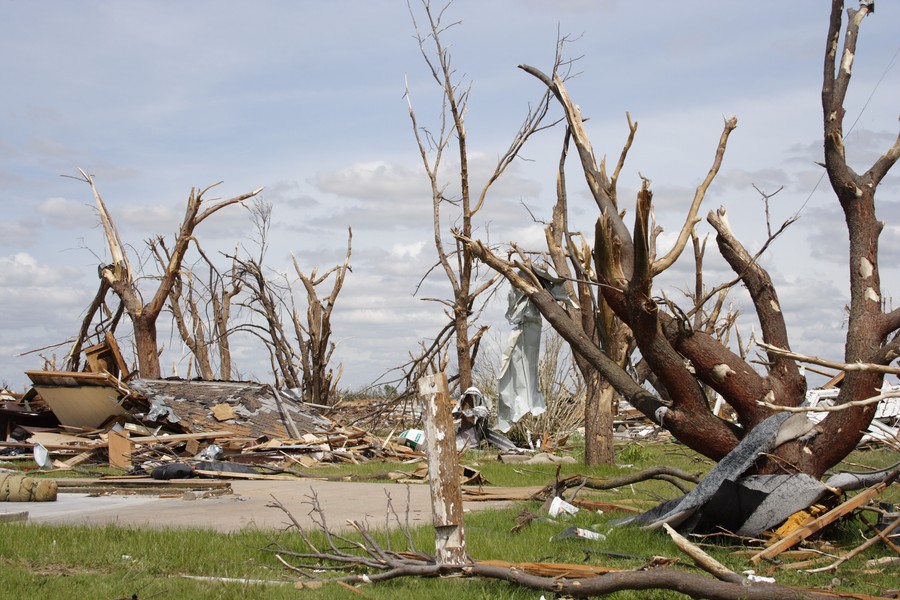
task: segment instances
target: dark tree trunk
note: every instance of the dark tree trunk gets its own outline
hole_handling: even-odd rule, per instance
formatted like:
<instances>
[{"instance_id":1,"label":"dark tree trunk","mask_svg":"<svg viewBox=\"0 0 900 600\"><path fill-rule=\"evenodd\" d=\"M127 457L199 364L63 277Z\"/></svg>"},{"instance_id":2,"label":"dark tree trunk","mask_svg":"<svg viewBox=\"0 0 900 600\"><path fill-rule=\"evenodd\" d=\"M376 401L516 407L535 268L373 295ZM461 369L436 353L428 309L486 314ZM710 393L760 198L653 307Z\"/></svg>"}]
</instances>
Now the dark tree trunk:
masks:
<instances>
[{"instance_id":1,"label":"dark tree trunk","mask_svg":"<svg viewBox=\"0 0 900 600\"><path fill-rule=\"evenodd\" d=\"M147 379L158 379L161 375L159 352L157 344L156 318L138 317L133 319L133 328L136 351L140 376Z\"/></svg>"}]
</instances>

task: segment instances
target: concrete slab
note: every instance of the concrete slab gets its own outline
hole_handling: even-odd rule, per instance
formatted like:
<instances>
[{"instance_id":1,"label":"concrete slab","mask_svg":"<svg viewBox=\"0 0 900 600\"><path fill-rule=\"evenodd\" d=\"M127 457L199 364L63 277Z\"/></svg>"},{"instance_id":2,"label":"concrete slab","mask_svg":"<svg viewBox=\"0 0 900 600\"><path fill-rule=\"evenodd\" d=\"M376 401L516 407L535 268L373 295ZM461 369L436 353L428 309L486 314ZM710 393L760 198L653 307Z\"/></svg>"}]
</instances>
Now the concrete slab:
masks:
<instances>
[{"instance_id":1,"label":"concrete slab","mask_svg":"<svg viewBox=\"0 0 900 600\"><path fill-rule=\"evenodd\" d=\"M93 496L82 493L59 493L57 502L0 503L0 514L27 511L30 523L97 525L114 524L128 527L173 528L202 528L228 532L251 528L269 530L286 528L291 521L285 513L271 505L274 497L285 506L302 526L312 526L310 497L315 494L324 510L331 529L346 529L350 520L367 520L373 528L383 528L389 495L394 509L403 521L409 504L409 521L412 526L432 523L430 493L428 485L403 485L397 484L318 481L257 481L235 480L230 482L234 494L190 500L169 497L130 495L113 495ZM509 505L505 502L465 502L464 509L468 511Z\"/></svg>"}]
</instances>

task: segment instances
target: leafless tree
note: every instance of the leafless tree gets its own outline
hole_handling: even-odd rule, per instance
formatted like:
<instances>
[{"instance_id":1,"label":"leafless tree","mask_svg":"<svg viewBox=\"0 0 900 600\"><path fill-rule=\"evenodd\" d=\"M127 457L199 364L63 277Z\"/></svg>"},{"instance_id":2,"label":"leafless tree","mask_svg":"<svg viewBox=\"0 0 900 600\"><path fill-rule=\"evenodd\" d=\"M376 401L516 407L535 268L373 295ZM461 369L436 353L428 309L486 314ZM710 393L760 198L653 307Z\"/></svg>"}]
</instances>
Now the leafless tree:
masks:
<instances>
[{"instance_id":1,"label":"leafless tree","mask_svg":"<svg viewBox=\"0 0 900 600\"><path fill-rule=\"evenodd\" d=\"M765 402L780 406L798 406L804 399L807 383L794 359L779 351L791 349L785 321L772 280L757 260L760 253L750 253L734 236L723 208L709 213L707 220L715 230L718 249L750 294L766 349L765 373L761 373L708 329L694 327L690 317L672 302L654 295L653 279L679 256L691 236L702 196L699 187L674 249L657 259L652 252L652 191L647 180L638 194L634 229L630 232L609 192L609 181L597 162L579 110L559 77L549 77L531 67L522 67L550 89L562 107L589 188L601 211L596 224L593 263L603 300L631 331L639 351L659 384L660 396L639 385L553 298L532 273L518 274L529 257L514 247L520 259L515 264L490 251L483 243L461 237L469 249L523 291L571 346L641 412L667 428L684 443L710 458L721 459L749 431L774 412ZM842 46L840 42L844 6L842 0L833 0L825 55L822 93L826 171L845 215L850 241L850 301L844 362L849 365L837 402L842 405L872 396L881 386L885 369L854 368L856 363L887 366L899 356L900 309L884 313L878 267L878 238L883 226L875 216L875 189L900 156L900 137L865 173L857 174L845 161L843 141L844 101L851 76L860 23L871 10L869 2L847 11L848 21ZM774 454L762 458L757 467L762 473L784 469L818 476L853 450L874 414L875 406L870 404L828 414L814 438L781 445ZM720 394L735 412L737 424L718 417L711 412L703 386ZM716 152L719 158L737 121L727 120ZM691 313L717 295L706 292ZM712 168L704 185L716 174Z\"/></svg>"},{"instance_id":2,"label":"leafless tree","mask_svg":"<svg viewBox=\"0 0 900 600\"><path fill-rule=\"evenodd\" d=\"M478 348L477 337L471 337L475 301L497 282L497 276L480 277L477 270L477 261L465 245L455 238L448 243L444 238L449 213L453 213L452 220L461 236L472 237L473 218L484 205L491 187L515 159L527 140L540 126L549 104L549 95L545 94L527 115L509 147L501 156L494 170L480 191L472 190L465 117L470 89L458 76L452 63L450 50L443 44L442 35L459 22L445 22L447 6L436 13L428 0L421 0L424 27L420 29L419 22L411 5L410 10L421 54L435 82L441 90L443 107L439 128L435 131L419 125L408 88L406 93L412 127L431 189L434 241L439 263L452 289L452 299L433 299L445 306L452 326L452 336L438 336L439 343L432 353L413 359L412 366L433 361L445 344L453 340L457 371L456 383L461 390L471 386L473 357ZM444 151L454 151L459 162L457 175L458 196L449 197L450 182L444 171Z\"/></svg>"},{"instance_id":3,"label":"leafless tree","mask_svg":"<svg viewBox=\"0 0 900 600\"><path fill-rule=\"evenodd\" d=\"M337 395L337 386L341 373L341 364L336 375L331 367L331 360L335 345L331 340L331 317L338 296L343 286L347 273L351 271L350 260L352 249L352 230L348 228L347 248L344 262L319 275L315 267L308 276L302 272L296 258L292 256L294 269L306 293L306 321L301 320L295 307L292 311L292 318L295 336L299 345L303 379L303 394L306 401L318 404L331 404ZM323 300L319 297L317 287L326 282L334 274L331 292Z\"/></svg>"},{"instance_id":4,"label":"leafless tree","mask_svg":"<svg viewBox=\"0 0 900 600\"><path fill-rule=\"evenodd\" d=\"M235 275L235 261L231 260L231 269L223 274L194 238L193 242L200 259L190 267L182 266L182 274L174 283L169 293L169 308L175 328L190 352L191 364L196 366L198 376L205 380L221 379L230 380L232 376L232 364L230 344L232 300L241 292L242 282ZM158 237L148 241L148 245L161 268L168 264L171 257L163 237ZM203 269L207 270L205 281L200 278Z\"/></svg>"},{"instance_id":5,"label":"leafless tree","mask_svg":"<svg viewBox=\"0 0 900 600\"><path fill-rule=\"evenodd\" d=\"M285 275L264 267L267 253L269 229L271 225L272 204L259 199L250 208L251 218L256 228L256 238L259 248L255 256L234 254L230 258L236 263L236 275L245 292L238 304L252 315L248 321L238 326L238 330L255 336L263 343L269 353L271 367L276 387L300 388L301 378L297 363L297 354L293 348L289 332L284 327L284 308L291 291Z\"/></svg>"},{"instance_id":6,"label":"leafless tree","mask_svg":"<svg viewBox=\"0 0 900 600\"><path fill-rule=\"evenodd\" d=\"M265 266L272 207L268 202L258 201L250 208L252 221L256 224L259 253L255 256L233 256L236 277L240 282L245 294L239 304L256 317L238 326L239 330L250 333L260 339L268 350L276 385L301 389L305 400L317 404L331 404L335 398L342 369L341 364L334 370L331 359L335 346L332 340L331 318L334 307L350 267L352 248L352 231L348 230L347 248L344 262L319 275L317 266L308 276L302 271L296 258L292 256L297 281L292 279ZM294 285L298 280L305 291L306 315L303 319L294 295ZM333 276L332 289L327 297L321 299L317 288Z\"/></svg>"},{"instance_id":7,"label":"leafless tree","mask_svg":"<svg viewBox=\"0 0 900 600\"><path fill-rule=\"evenodd\" d=\"M175 240L167 252L166 262L158 276L152 278L135 271L127 257L126 250L91 176L81 169L82 179L91 186L109 248L112 262L99 268L100 277L119 299L132 322L138 368L141 378L159 378L161 373L157 337L157 319L169 300L170 292L181 276L181 267L196 227L208 217L225 207L240 203L259 194L263 188L225 200L221 200L201 210L205 194L217 184L202 189L192 189L188 198L186 211ZM139 282L152 280L159 282L148 303L144 301ZM89 314L86 318L90 321L94 314Z\"/></svg>"}]
</instances>

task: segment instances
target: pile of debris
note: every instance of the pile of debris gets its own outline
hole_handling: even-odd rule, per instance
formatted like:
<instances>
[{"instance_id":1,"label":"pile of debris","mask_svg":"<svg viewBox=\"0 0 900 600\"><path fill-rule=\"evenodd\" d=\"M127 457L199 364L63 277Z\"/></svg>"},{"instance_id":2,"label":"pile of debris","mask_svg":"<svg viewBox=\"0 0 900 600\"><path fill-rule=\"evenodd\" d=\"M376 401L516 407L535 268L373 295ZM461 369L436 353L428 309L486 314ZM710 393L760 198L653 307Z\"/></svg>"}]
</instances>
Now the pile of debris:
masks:
<instances>
[{"instance_id":1,"label":"pile of debris","mask_svg":"<svg viewBox=\"0 0 900 600\"><path fill-rule=\"evenodd\" d=\"M164 379L136 379L128 381L105 370L95 372L28 371L33 387L24 395L5 394L0 409L0 424L6 441L0 443L0 452L5 459L34 458L42 468L70 469L86 463L105 463L135 473L168 463L194 463L205 460L215 471L227 463L267 466L272 471L295 465L310 466L323 462L361 462L390 459L420 459L424 455L403 443L380 439L362 428L341 425L300 400L295 393L259 383ZM253 477L257 469L239 470L246 477Z\"/></svg>"}]
</instances>

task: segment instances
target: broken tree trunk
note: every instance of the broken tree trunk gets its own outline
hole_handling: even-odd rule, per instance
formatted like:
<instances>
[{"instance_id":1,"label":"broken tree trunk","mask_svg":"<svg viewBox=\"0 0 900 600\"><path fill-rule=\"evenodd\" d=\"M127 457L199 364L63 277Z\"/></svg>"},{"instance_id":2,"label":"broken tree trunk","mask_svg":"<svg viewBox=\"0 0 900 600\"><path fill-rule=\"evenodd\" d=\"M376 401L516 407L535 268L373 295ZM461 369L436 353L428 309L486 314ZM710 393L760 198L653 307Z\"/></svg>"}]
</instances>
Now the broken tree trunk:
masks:
<instances>
[{"instance_id":1,"label":"broken tree trunk","mask_svg":"<svg viewBox=\"0 0 900 600\"><path fill-rule=\"evenodd\" d=\"M446 373L424 376L418 384L419 395L424 409L423 415L425 434L425 440L435 533L436 561L437 566L462 566L469 562L466 549L463 521L462 495L458 474L458 462Z\"/></svg>"}]
</instances>

